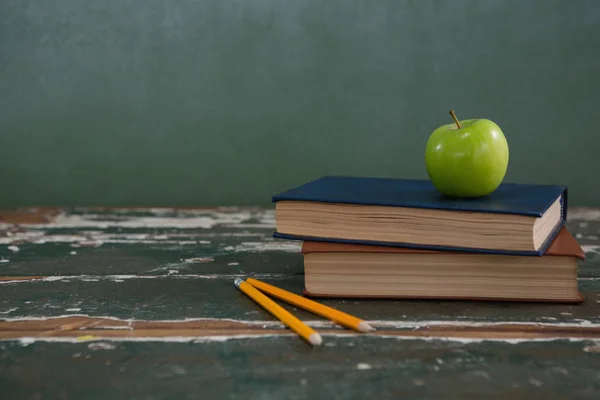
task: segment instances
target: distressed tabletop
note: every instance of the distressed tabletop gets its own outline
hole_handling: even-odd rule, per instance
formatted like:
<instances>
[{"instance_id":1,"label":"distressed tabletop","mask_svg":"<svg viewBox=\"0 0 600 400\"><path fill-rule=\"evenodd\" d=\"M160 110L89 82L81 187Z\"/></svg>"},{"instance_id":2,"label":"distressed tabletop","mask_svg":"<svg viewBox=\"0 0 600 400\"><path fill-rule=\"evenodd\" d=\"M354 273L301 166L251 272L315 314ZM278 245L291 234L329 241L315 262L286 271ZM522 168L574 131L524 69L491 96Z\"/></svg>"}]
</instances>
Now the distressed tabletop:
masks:
<instances>
[{"instance_id":1,"label":"distressed tabletop","mask_svg":"<svg viewBox=\"0 0 600 400\"><path fill-rule=\"evenodd\" d=\"M568 226L585 250L587 258L579 267L579 284L586 301L579 305L450 301L387 300L322 300L327 304L367 320L378 331L362 335L338 327L316 316L282 304L321 332L325 345L313 349L233 287L234 278L253 276L299 294L303 288L303 273L300 243L273 239L274 215L273 210L224 208L220 209L33 209L0 212L0 399L82 398L185 399L207 398L314 399L361 398L510 398L600 398L600 210L570 208Z\"/></svg>"}]
</instances>

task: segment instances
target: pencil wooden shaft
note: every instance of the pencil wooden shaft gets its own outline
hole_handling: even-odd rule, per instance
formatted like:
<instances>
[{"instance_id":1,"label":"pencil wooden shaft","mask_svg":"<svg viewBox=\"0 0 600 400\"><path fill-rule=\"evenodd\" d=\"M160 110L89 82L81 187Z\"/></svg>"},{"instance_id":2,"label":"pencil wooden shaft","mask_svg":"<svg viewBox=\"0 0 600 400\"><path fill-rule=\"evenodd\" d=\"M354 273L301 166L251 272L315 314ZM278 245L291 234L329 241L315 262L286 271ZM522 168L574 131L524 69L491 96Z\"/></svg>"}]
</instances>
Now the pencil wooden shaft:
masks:
<instances>
[{"instance_id":1,"label":"pencil wooden shaft","mask_svg":"<svg viewBox=\"0 0 600 400\"><path fill-rule=\"evenodd\" d=\"M347 327L358 330L358 325L362 320L353 316L311 300L260 281L253 278L248 278L246 282L262 291L282 300L324 317Z\"/></svg>"},{"instance_id":2,"label":"pencil wooden shaft","mask_svg":"<svg viewBox=\"0 0 600 400\"><path fill-rule=\"evenodd\" d=\"M236 279L236 284L239 289L260 305L286 325L310 343L310 336L317 333L314 330L305 324L286 310L270 299L258 290L248 283L243 281L238 283Z\"/></svg>"}]
</instances>

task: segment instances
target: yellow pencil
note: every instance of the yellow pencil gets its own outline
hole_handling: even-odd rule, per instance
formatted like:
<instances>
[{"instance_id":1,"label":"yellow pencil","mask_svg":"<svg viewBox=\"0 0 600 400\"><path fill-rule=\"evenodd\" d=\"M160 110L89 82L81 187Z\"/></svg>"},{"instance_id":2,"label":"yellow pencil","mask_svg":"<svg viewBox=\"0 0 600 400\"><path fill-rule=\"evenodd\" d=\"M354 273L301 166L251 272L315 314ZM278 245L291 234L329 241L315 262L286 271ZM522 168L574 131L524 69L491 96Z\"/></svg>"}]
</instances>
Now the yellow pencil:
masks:
<instances>
[{"instance_id":1,"label":"yellow pencil","mask_svg":"<svg viewBox=\"0 0 600 400\"><path fill-rule=\"evenodd\" d=\"M315 331L277 304L251 285L239 278L236 278L234 282L236 286L253 300L259 304L286 325L302 337L312 345L319 345L323 342L320 334Z\"/></svg>"},{"instance_id":2,"label":"yellow pencil","mask_svg":"<svg viewBox=\"0 0 600 400\"><path fill-rule=\"evenodd\" d=\"M253 278L248 278L246 282L262 291L282 300L329 319L339 324L360 332L366 332L375 330L369 324L362 320L353 316L295 294L276 287Z\"/></svg>"}]
</instances>

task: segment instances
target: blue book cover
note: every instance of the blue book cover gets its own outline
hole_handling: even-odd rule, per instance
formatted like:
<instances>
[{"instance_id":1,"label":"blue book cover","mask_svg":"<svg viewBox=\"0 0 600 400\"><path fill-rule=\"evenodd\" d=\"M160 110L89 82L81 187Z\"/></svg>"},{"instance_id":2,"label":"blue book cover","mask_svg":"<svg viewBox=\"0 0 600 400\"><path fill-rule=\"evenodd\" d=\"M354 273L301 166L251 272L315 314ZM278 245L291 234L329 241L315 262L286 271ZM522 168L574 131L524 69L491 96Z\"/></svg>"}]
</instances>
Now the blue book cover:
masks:
<instances>
[{"instance_id":1,"label":"blue book cover","mask_svg":"<svg viewBox=\"0 0 600 400\"><path fill-rule=\"evenodd\" d=\"M487 253L500 253L524 255L542 255L567 219L567 186L551 185L503 183L490 195L478 198L453 198L445 196L438 191L429 180L340 176L325 176L271 197L273 202L286 201L296 201L416 208L518 215L534 217L541 217L556 200L560 198L562 205L562 221L550 235L543 246L537 251L507 251L457 247L453 248L430 245L420 245L405 243L376 242L329 238L303 237L275 232L274 237L298 240L317 240L348 243L408 247L427 249L465 251Z\"/></svg>"}]
</instances>

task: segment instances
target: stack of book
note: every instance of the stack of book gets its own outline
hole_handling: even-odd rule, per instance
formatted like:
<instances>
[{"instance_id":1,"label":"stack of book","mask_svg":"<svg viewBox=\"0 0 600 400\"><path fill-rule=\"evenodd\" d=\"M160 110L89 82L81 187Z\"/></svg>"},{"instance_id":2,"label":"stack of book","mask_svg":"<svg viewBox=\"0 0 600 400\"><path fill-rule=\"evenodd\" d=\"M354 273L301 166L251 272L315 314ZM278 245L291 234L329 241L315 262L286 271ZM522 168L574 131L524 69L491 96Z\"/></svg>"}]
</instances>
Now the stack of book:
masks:
<instances>
[{"instance_id":1,"label":"stack of book","mask_svg":"<svg viewBox=\"0 0 600 400\"><path fill-rule=\"evenodd\" d=\"M567 188L563 186L504 183L490 195L478 198L451 198L440 194L428 180L393 179L360 177L326 176L274 196L276 219L276 238L303 241L302 249L305 274L305 295L317 297L455 299L572 302L584 301L577 283L578 260L584 260L584 252L565 225L567 213Z\"/></svg>"}]
</instances>

